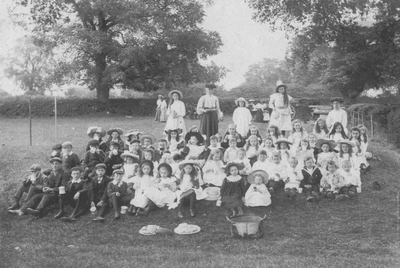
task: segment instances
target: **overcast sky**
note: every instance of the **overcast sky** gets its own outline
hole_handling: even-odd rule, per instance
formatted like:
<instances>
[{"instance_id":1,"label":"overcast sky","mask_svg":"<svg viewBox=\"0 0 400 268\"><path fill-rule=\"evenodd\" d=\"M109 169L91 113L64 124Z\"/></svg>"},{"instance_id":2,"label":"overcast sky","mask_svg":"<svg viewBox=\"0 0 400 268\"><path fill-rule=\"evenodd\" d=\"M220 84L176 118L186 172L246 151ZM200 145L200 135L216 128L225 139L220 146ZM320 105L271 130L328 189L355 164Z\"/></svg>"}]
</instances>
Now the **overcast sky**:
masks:
<instances>
[{"instance_id":1,"label":"overcast sky","mask_svg":"<svg viewBox=\"0 0 400 268\"><path fill-rule=\"evenodd\" d=\"M209 58L209 64L212 59L217 65L226 67L229 71L224 79L218 85L223 85L226 89L230 89L241 84L244 80L244 74L250 65L262 61L263 58L272 58L283 59L285 54L288 41L286 40L283 32L272 32L268 25L258 23L252 20L252 11L247 5L244 0L214 0L214 4L206 8L206 16L203 27L208 30L218 31L222 39L223 45L219 54ZM7 4L11 4L12 0L1 0L0 11L0 34L1 38L0 47L0 56L6 54L12 48L15 43L15 38L24 34L19 32L4 20L7 18L6 13ZM21 92L18 88L0 74L1 88L8 91Z\"/></svg>"}]
</instances>

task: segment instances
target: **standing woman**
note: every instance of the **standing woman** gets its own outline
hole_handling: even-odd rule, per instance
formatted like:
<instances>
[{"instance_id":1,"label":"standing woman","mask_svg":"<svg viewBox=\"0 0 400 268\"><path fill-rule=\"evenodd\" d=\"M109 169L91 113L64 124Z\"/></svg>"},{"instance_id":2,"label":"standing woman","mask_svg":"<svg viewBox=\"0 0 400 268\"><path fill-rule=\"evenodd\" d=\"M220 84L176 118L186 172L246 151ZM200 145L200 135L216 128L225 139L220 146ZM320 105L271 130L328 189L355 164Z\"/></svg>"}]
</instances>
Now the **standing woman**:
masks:
<instances>
[{"instance_id":1,"label":"standing woman","mask_svg":"<svg viewBox=\"0 0 400 268\"><path fill-rule=\"evenodd\" d=\"M218 124L220 115L222 114L219 105L219 101L217 97L212 94L216 86L212 84L205 85L205 91L206 95L203 95L199 100L197 106L197 112L200 116L200 127L199 129L201 134L206 135L207 139L207 143L209 143L209 137L218 133Z\"/></svg>"},{"instance_id":2,"label":"standing woman","mask_svg":"<svg viewBox=\"0 0 400 268\"><path fill-rule=\"evenodd\" d=\"M158 95L157 106L156 110L155 121L160 121L161 109L162 100L163 96L162 95Z\"/></svg>"},{"instance_id":3,"label":"standing woman","mask_svg":"<svg viewBox=\"0 0 400 268\"><path fill-rule=\"evenodd\" d=\"M166 122L167 118L167 105L168 107L166 100L167 99L163 97L162 100L160 108L161 110L160 116L160 120L158 121L162 122Z\"/></svg>"},{"instance_id":4,"label":"standing woman","mask_svg":"<svg viewBox=\"0 0 400 268\"><path fill-rule=\"evenodd\" d=\"M277 126L281 131L282 135L285 136L287 130L290 133L291 129L290 102L292 98L287 93L287 86L280 81L278 81L276 89L276 93L275 93L270 96L269 107L274 110L271 112L270 124Z\"/></svg>"},{"instance_id":5,"label":"standing woman","mask_svg":"<svg viewBox=\"0 0 400 268\"><path fill-rule=\"evenodd\" d=\"M170 99L170 102L168 106L167 113L168 117L166 125L164 131L179 129L181 129L183 134L187 133L186 132L186 129L184 119L184 117L186 113L185 105L181 100L183 96L182 92L178 90L174 90L168 93L168 95Z\"/></svg>"},{"instance_id":6,"label":"standing woman","mask_svg":"<svg viewBox=\"0 0 400 268\"><path fill-rule=\"evenodd\" d=\"M247 104L247 101L243 98L242 97L235 100L235 104L238 106L234 111L232 118L233 121L236 126L236 130L242 137L246 137L247 134L251 123L252 117L250 110L246 108Z\"/></svg>"}]
</instances>

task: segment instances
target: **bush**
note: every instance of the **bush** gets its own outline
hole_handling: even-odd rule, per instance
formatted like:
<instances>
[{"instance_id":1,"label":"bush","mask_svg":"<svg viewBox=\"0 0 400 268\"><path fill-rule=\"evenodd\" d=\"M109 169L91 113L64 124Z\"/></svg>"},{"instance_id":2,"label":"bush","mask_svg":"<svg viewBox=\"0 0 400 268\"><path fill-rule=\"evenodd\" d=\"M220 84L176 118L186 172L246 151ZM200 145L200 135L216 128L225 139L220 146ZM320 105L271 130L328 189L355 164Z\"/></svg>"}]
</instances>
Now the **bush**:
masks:
<instances>
[{"instance_id":1,"label":"bush","mask_svg":"<svg viewBox=\"0 0 400 268\"><path fill-rule=\"evenodd\" d=\"M72 116L87 115L95 113L108 112L112 114L136 116L147 116L155 114L156 103L157 99L153 98L149 99L111 99L106 103L93 99L73 99L61 98L57 100L57 106L58 116ZM0 116L11 117L29 117L29 96L19 96L17 97L11 97L0 100ZM54 99L49 97L33 97L31 102L32 108L32 116L41 117L54 116ZM220 105L224 114L232 114L236 107L232 99L220 99ZM197 107L198 98L185 98L184 102L185 102L188 112L193 110Z\"/></svg>"}]
</instances>

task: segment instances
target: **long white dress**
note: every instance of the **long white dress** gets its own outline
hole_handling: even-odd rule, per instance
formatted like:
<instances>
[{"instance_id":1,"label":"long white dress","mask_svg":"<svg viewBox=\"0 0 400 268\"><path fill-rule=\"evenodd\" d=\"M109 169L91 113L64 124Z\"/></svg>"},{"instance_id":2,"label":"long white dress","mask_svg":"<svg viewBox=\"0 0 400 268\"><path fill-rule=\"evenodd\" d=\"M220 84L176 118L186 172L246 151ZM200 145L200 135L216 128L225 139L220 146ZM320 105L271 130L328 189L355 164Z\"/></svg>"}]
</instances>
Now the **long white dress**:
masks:
<instances>
[{"instance_id":1,"label":"long white dress","mask_svg":"<svg viewBox=\"0 0 400 268\"><path fill-rule=\"evenodd\" d=\"M177 128L182 129L182 134L183 136L186 132L186 128L184 120L184 117L186 114L185 104L181 101L179 100L175 100L173 104L169 107L168 106L167 114L168 118L164 130L179 129ZM174 118L174 114L178 116Z\"/></svg>"},{"instance_id":2,"label":"long white dress","mask_svg":"<svg viewBox=\"0 0 400 268\"><path fill-rule=\"evenodd\" d=\"M245 107L239 107L234 110L234 112L232 118L233 122L236 126L236 130L242 137L246 137L247 134L251 123L252 117L251 113L249 109Z\"/></svg>"},{"instance_id":3,"label":"long white dress","mask_svg":"<svg viewBox=\"0 0 400 268\"><path fill-rule=\"evenodd\" d=\"M216 186L221 187L224 179L226 175L222 169L223 163L222 161L207 160L205 164L202 169L203 173L203 179L204 183L208 184L212 184Z\"/></svg>"},{"instance_id":4,"label":"long white dress","mask_svg":"<svg viewBox=\"0 0 400 268\"><path fill-rule=\"evenodd\" d=\"M273 111L271 115L270 121L270 125L274 125L278 127L281 131L291 131L292 126L291 125L291 117L290 113L289 104L292 99L292 97L288 95L288 98L289 102L286 106L284 105L283 94L279 93L275 93L270 96L269 107L272 109L276 108L276 111ZM275 116L278 111L279 115L276 119Z\"/></svg>"},{"instance_id":5,"label":"long white dress","mask_svg":"<svg viewBox=\"0 0 400 268\"><path fill-rule=\"evenodd\" d=\"M251 184L247 191L245 195L245 205L250 207L267 206L271 204L271 196L267 188L264 184L257 185L255 184Z\"/></svg>"},{"instance_id":6,"label":"long white dress","mask_svg":"<svg viewBox=\"0 0 400 268\"><path fill-rule=\"evenodd\" d=\"M138 208L145 208L148 204L149 200L144 194L145 189L151 188L152 187L156 187L157 183L155 178L149 175L144 175L141 177L137 176L133 178L135 180L134 187L135 191L135 195L134 199L131 200L130 204L133 205Z\"/></svg>"},{"instance_id":7,"label":"long white dress","mask_svg":"<svg viewBox=\"0 0 400 268\"><path fill-rule=\"evenodd\" d=\"M176 178L172 178L166 177L168 178L160 178L160 182L157 185L157 187L149 187L145 189L144 194L145 196L155 203L158 207L162 208L166 205L171 204L175 201L176 197L175 190L176 192L177 187L176 182Z\"/></svg>"}]
</instances>

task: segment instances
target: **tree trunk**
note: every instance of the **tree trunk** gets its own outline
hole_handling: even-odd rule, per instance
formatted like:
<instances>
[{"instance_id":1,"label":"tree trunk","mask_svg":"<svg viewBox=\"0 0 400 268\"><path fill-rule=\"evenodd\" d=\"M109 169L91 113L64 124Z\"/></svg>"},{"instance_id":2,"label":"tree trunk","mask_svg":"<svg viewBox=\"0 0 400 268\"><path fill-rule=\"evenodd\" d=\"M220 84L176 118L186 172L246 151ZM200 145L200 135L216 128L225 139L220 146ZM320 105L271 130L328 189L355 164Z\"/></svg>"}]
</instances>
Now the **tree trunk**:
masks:
<instances>
[{"instance_id":1,"label":"tree trunk","mask_svg":"<svg viewBox=\"0 0 400 268\"><path fill-rule=\"evenodd\" d=\"M110 89L105 85L98 85L98 87L96 89L97 94L97 98L99 101L106 102L109 100L109 95Z\"/></svg>"}]
</instances>

